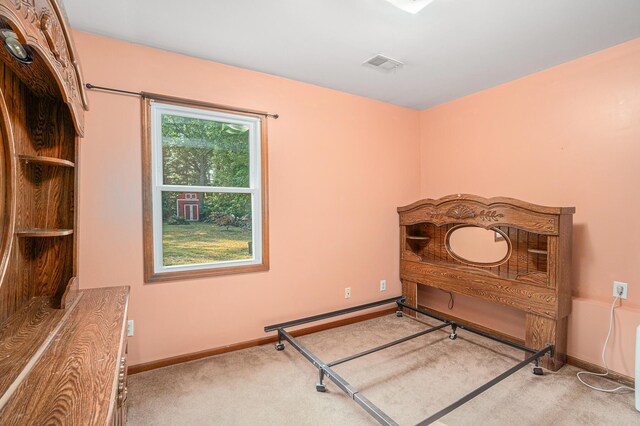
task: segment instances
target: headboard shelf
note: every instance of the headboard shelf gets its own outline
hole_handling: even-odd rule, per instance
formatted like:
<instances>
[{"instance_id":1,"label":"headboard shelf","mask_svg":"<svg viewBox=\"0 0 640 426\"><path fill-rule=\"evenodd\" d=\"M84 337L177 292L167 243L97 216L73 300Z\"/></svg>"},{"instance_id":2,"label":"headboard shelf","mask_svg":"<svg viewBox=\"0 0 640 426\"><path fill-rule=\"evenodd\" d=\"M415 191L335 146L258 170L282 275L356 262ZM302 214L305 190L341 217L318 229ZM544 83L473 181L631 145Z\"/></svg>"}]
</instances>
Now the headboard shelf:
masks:
<instances>
[{"instance_id":1,"label":"headboard shelf","mask_svg":"<svg viewBox=\"0 0 640 426\"><path fill-rule=\"evenodd\" d=\"M546 250L542 250L530 248L526 250L530 253L541 255L548 255L548 251Z\"/></svg>"},{"instance_id":2,"label":"headboard shelf","mask_svg":"<svg viewBox=\"0 0 640 426\"><path fill-rule=\"evenodd\" d=\"M555 356L545 361L544 366L555 370L563 364L566 351L566 321L571 308L570 293L571 236L573 207L548 207L504 197L486 199L475 195L459 194L436 199L426 199L398 208L400 227L400 275L403 285L403 293L411 305L418 306L417 284L458 293L506 306L525 312L527 320L527 346L539 349L551 341L556 347Z\"/></svg>"}]
</instances>

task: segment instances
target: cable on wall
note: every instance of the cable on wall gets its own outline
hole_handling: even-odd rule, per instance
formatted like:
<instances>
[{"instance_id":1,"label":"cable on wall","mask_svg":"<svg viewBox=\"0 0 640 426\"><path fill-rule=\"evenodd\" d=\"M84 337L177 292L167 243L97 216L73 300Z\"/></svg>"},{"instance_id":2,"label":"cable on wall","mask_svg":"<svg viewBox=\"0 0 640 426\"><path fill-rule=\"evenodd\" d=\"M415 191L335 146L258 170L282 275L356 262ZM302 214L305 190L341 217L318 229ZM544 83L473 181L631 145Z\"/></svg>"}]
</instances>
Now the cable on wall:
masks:
<instances>
[{"instance_id":1,"label":"cable on wall","mask_svg":"<svg viewBox=\"0 0 640 426\"><path fill-rule=\"evenodd\" d=\"M449 295L448 308L449 310L453 310L454 306L454 297L453 292L448 291L441 289L440 290Z\"/></svg>"},{"instance_id":2,"label":"cable on wall","mask_svg":"<svg viewBox=\"0 0 640 426\"><path fill-rule=\"evenodd\" d=\"M584 385L594 390L602 392L613 393L622 390L628 390L635 391L630 387L622 385L615 388L609 389L600 388L587 383L583 379L580 375L585 375L602 377L606 377L609 375L609 371L605 357L607 345L613 329L614 321L614 311L616 303L620 298L620 294L617 294L611 306L610 315L610 320L608 332L604 343L601 356L605 371L604 373L598 373L586 371L581 371L576 374L579 381Z\"/></svg>"}]
</instances>

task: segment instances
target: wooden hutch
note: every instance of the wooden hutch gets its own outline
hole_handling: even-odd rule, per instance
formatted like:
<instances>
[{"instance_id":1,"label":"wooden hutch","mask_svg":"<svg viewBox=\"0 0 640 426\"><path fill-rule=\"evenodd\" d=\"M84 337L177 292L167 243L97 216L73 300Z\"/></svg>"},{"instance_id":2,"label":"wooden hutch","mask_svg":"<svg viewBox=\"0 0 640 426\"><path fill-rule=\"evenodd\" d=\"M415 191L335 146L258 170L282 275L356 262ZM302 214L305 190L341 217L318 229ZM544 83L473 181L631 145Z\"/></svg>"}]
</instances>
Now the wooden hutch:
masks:
<instances>
[{"instance_id":1,"label":"wooden hutch","mask_svg":"<svg viewBox=\"0 0 640 426\"><path fill-rule=\"evenodd\" d=\"M120 424L124 422L126 387L126 349L125 330L128 287L79 291L77 276L77 228L78 138L84 134L84 115L87 105L81 73L62 6L53 0L0 0L0 175L0 416L2 424Z\"/></svg>"},{"instance_id":2,"label":"wooden hutch","mask_svg":"<svg viewBox=\"0 0 640 426\"><path fill-rule=\"evenodd\" d=\"M548 342L556 346L553 357L545 357L541 365L555 371L564 364L566 356L567 320L571 307L571 272L572 216L575 212L575 208L546 207L504 197L488 199L472 195L458 194L435 200L426 199L398 209L400 224L400 275L407 304L417 307L421 302L418 298L418 285L428 286L510 307L524 312L526 317L525 346L541 350ZM469 226L489 229L497 241L504 239L504 254L497 261L484 263L465 260L452 250L450 239L453 231Z\"/></svg>"}]
</instances>

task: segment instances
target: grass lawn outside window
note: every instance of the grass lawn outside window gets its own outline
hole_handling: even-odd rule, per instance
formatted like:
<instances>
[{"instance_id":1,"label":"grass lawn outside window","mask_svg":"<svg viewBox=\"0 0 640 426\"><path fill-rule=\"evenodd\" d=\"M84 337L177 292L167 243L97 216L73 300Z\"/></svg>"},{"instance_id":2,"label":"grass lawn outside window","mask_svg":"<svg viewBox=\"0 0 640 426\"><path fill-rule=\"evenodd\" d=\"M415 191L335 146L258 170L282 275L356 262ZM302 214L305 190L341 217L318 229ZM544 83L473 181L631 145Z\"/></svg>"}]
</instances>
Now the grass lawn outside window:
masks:
<instances>
[{"instance_id":1,"label":"grass lawn outside window","mask_svg":"<svg viewBox=\"0 0 640 426\"><path fill-rule=\"evenodd\" d=\"M252 255L249 247L251 240L251 229L239 227L229 227L197 222L186 225L171 225L163 222L163 263L168 266L207 263L213 258L223 260L251 259Z\"/></svg>"}]
</instances>

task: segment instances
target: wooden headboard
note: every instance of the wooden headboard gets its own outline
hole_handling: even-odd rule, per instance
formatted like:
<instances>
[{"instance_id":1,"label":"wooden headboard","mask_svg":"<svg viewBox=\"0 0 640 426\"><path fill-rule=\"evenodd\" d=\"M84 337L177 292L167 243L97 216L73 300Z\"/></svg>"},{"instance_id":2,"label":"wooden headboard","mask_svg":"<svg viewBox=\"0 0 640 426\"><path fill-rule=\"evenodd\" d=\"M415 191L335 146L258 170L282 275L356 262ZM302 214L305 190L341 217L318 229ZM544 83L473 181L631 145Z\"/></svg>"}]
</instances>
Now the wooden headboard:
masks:
<instances>
[{"instance_id":1,"label":"wooden headboard","mask_svg":"<svg viewBox=\"0 0 640 426\"><path fill-rule=\"evenodd\" d=\"M418 306L418 285L428 286L481 299L525 312L526 318L525 345L536 350L549 342L555 346L555 355L542 361L545 368L556 370L564 364L566 356L567 318L571 308L571 260L573 207L545 207L514 199L502 197L488 199L474 195L458 194L436 199L426 199L398 208L400 227L400 275L404 295L409 305ZM505 256L498 261L489 263L467 262L451 250L450 243L451 232L466 225L488 229L495 233L496 241L502 238L507 247Z\"/></svg>"}]
</instances>

